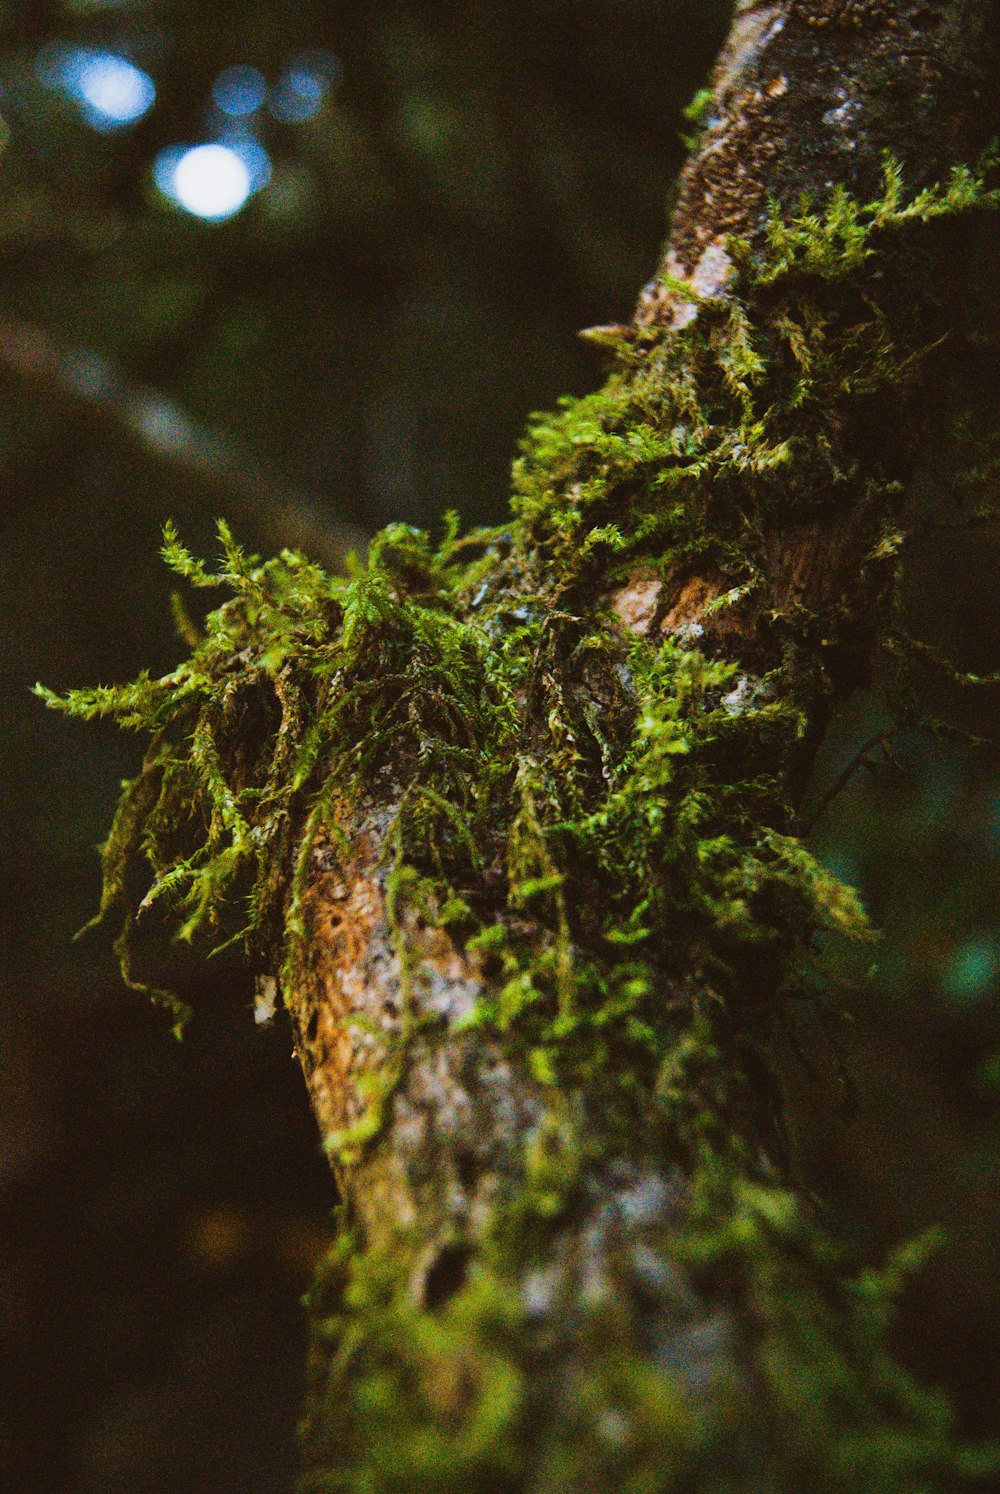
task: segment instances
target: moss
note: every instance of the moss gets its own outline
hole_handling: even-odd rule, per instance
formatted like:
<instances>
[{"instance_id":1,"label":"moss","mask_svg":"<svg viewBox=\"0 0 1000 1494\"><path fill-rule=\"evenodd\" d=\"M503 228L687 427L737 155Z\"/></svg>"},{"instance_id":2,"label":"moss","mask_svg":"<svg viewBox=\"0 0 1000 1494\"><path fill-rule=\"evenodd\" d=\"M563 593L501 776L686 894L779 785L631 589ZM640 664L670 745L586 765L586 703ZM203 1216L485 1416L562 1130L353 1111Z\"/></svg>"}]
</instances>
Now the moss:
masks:
<instances>
[{"instance_id":1,"label":"moss","mask_svg":"<svg viewBox=\"0 0 1000 1494\"><path fill-rule=\"evenodd\" d=\"M267 563L243 554L224 525L219 569L192 558L168 525L163 558L190 585L229 591L182 664L165 679L44 696L50 705L85 718L106 716L151 738L142 774L127 790L104 852L103 915L127 899L127 868L140 853L155 873L139 909L169 901L184 939L220 925L226 897L247 897L243 938L272 958L296 912L285 905L293 849L304 867L302 825L322 818L331 796L393 779L402 785L401 859L472 893L491 855L504 851L511 907L547 906L555 932L565 931L559 850L571 844L613 889L656 880L664 918L670 902L757 941L775 931L745 911L763 885L822 884L782 843L782 775L805 727L788 653L808 650L810 617L781 608L766 551L781 526L818 513L862 511L870 562L894 562L900 546L891 444L876 456L861 433L879 404L920 376L920 348L896 348L878 301L878 246L910 226L996 200L985 180L988 161L906 201L897 166L887 160L883 195L864 205L836 190L822 212L806 203L790 222L772 215L763 258L731 242L741 275L726 296L700 303L697 321L680 333L641 332L621 342L616 370L602 389L533 421L515 466L511 524L460 538L452 516L439 546L406 525L392 525L373 541L367 564L334 578L290 551ZM583 625L572 604L646 556L669 578L697 567L721 571L729 585L715 606L748 598L771 618L757 673L676 642L633 641L627 652L605 622ZM616 698L593 698L587 679L618 673ZM726 840L721 825L754 825L751 842ZM638 926L617 897L611 931ZM754 764L754 777L730 772L737 759ZM497 835L498 806L516 806Z\"/></svg>"},{"instance_id":2,"label":"moss","mask_svg":"<svg viewBox=\"0 0 1000 1494\"><path fill-rule=\"evenodd\" d=\"M150 740L103 849L102 916L120 912L122 972L132 984L128 933L152 904L168 907L180 939L243 940L256 967L272 974L297 958L313 843L321 831L336 855L339 805L367 798L393 808L385 843L387 903L407 980L407 913L446 924L483 962L485 993L465 1025L486 1024L548 1094L550 1119L524 1160L524 1190L497 1206L463 1282L441 1306L416 1302L411 1285L417 1243L402 1233L379 1254L345 1232L316 1287L308 1490L738 1490L754 1464L760 1489L920 1490L960 1467L945 1412L896 1369L885 1346L890 1282L851 1276L826 1234L761 1166L743 1138L777 1134L765 1047L786 996L802 986L820 932L869 938L863 909L797 838L791 791L820 702L846 689L902 550L899 498L908 463L906 404L928 361L905 316L884 305L883 249L936 218L996 200L979 169L907 199L890 161L882 195L863 205L836 191L826 207L771 221L762 255L730 243L738 278L682 331L622 333L606 386L532 422L514 467L510 522L462 537L450 519L439 543L404 525L389 526L347 577L331 577L291 551L265 563L243 554L223 525L220 567L211 571L166 530L164 559L187 583L227 593L196 638L180 614L190 656L168 677L44 698L77 717L107 716ZM571 1314L532 1313L530 1276L601 1183L602 1156L671 1158L691 1180L684 1226L655 1224L637 1242L663 1264L665 1301L710 1281L713 1300L754 1331L738 1348L748 1384L715 1387L721 1418L706 1424L679 1368L650 1364L633 1257L620 1262L622 1290ZM697 627L626 638L605 602L639 565L672 586L686 576L713 576L715 600ZM789 583L781 539L811 526L846 529L857 560L847 592L824 601ZM406 1026L363 1123L333 1142L351 1166L375 1143L410 1037ZM571 1097L600 1097L605 1131L581 1137Z\"/></svg>"},{"instance_id":3,"label":"moss","mask_svg":"<svg viewBox=\"0 0 1000 1494\"><path fill-rule=\"evenodd\" d=\"M719 1063L705 1022L678 1040L661 1073L656 1104L666 1154L682 1134L697 1155L683 1225L657 1216L603 1245L601 1283L561 1248L595 1184L608 1196L601 1143L574 1123L571 1101L560 1091L526 1158L524 1187L497 1212L462 1285L430 1310L412 1294L411 1265L420 1243L401 1230L378 1251L366 1250L347 1227L320 1272L310 1300L314 1326L303 1494L331 1491L594 1491L617 1489L695 1494L806 1490L829 1494L911 1494L974 1480L990 1465L990 1454L959 1446L948 1405L902 1372L888 1348L894 1301L927 1246L909 1246L880 1271L854 1268L789 1188L766 1176L702 1101ZM677 1362L652 1364L647 1347L658 1314L671 1319ZM702 1290L712 1298L707 1320L700 1307Z\"/></svg>"},{"instance_id":4,"label":"moss","mask_svg":"<svg viewBox=\"0 0 1000 1494\"><path fill-rule=\"evenodd\" d=\"M347 1229L321 1271L311 1298L314 1324L304 1494L336 1490L421 1491L679 1491L700 1494L753 1490L912 1494L977 1476L989 1459L956 1446L948 1405L903 1374L888 1349L888 1330L900 1284L923 1254L914 1246L880 1271L856 1271L789 1189L763 1177L743 1149L699 1122L698 1156L684 1225L657 1219L604 1243L600 1283L560 1248L598 1163L598 1148L575 1131L563 1099L534 1143L522 1192L497 1214L464 1282L440 1306L423 1307L410 1290L409 1266L418 1243L401 1231L379 1251L364 1250ZM663 1095L665 1125L678 1119L670 1113L711 1056L705 1044L685 1042L675 1056L673 1096ZM651 1363L647 1342L658 1315L671 1320L677 1363ZM699 1312L701 1289L711 1294L712 1315Z\"/></svg>"},{"instance_id":5,"label":"moss","mask_svg":"<svg viewBox=\"0 0 1000 1494\"><path fill-rule=\"evenodd\" d=\"M711 88L699 88L682 112L683 119L693 127L692 132L680 135L681 141L686 151L690 152L697 148L702 131L710 122L713 110L714 96Z\"/></svg>"}]
</instances>

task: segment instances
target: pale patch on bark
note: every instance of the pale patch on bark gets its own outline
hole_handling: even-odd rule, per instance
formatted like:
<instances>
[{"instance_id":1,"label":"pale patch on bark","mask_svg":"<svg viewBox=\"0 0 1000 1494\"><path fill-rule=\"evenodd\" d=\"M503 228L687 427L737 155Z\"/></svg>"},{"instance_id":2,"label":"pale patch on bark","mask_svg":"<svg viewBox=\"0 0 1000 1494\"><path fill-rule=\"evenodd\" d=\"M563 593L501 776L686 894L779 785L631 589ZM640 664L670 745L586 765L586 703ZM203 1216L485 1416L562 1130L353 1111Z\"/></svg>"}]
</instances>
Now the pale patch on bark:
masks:
<instances>
[{"instance_id":1,"label":"pale patch on bark","mask_svg":"<svg viewBox=\"0 0 1000 1494\"><path fill-rule=\"evenodd\" d=\"M782 5L774 0L748 0L738 7L726 45L717 62L713 85L718 97L731 87L742 72L754 62L766 44L784 28Z\"/></svg>"},{"instance_id":2,"label":"pale patch on bark","mask_svg":"<svg viewBox=\"0 0 1000 1494\"><path fill-rule=\"evenodd\" d=\"M636 634L647 634L651 631L663 591L663 584L659 577L641 572L636 572L630 577L626 586L613 594L611 601L612 608L626 629Z\"/></svg>"},{"instance_id":3,"label":"pale patch on bark","mask_svg":"<svg viewBox=\"0 0 1000 1494\"><path fill-rule=\"evenodd\" d=\"M720 238L710 243L703 251L690 273L672 250L668 252L665 269L668 275L686 284L698 299L714 298L721 295L729 278L733 262L726 248L726 239ZM699 310L697 302L687 299L664 284L659 305L659 319L673 329L683 328L695 320Z\"/></svg>"}]
</instances>

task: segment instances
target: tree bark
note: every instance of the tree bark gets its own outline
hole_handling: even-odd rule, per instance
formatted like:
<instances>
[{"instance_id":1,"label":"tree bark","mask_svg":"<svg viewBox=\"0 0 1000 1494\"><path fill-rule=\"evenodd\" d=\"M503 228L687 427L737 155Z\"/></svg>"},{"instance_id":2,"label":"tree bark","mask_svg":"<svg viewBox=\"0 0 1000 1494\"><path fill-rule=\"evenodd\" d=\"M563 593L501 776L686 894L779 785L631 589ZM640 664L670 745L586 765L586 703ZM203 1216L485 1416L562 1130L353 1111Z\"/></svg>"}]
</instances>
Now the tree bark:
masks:
<instances>
[{"instance_id":1,"label":"tree bark","mask_svg":"<svg viewBox=\"0 0 1000 1494\"><path fill-rule=\"evenodd\" d=\"M630 1489L913 1488L947 1477L944 1445L934 1446L911 1394L894 1388L877 1334L858 1330L853 1286L786 1187L767 1045L788 976L787 947L733 960L724 994L690 950L658 971L657 1020L689 1041L693 1064L676 1063L682 1101L664 1122L662 1068L622 1129L618 1099L594 1062L594 1078L551 1082L533 1049L487 1027L463 1028L498 980L496 969L414 906L391 907L392 834L407 785L391 773L336 812L349 857L320 837L312 854L300 937L285 990L317 1119L332 1152L357 1256L317 1291L311 1408L305 1434L310 1488L393 1488ZM888 151L913 191L943 176L982 144L977 109L987 14L980 4L886 0L744 0L712 81L707 125L683 173L661 273L643 290L633 328L681 331L702 313L698 300L732 293L735 235L759 255L770 214L791 215L807 195L820 210L840 185L863 203L878 198ZM570 605L579 632L610 603L622 627L652 639L696 639L703 655L736 665L733 707L779 677L803 724L757 813L780 834L794 834L795 811L831 706L865 678L889 577L868 560L889 502L876 517L863 482L846 501L778 513L759 541L757 585L723 609L715 604L747 579L715 563L660 571L644 556L623 585L593 572ZM949 242L926 234L902 254L886 249L881 310L908 350L934 335ZM905 477L918 451L923 412L893 395L903 439L854 430L857 463ZM565 892L557 917L520 933L542 951L565 935L569 990L587 956L584 927ZM629 708L613 675L626 655L611 651L589 677L564 680L610 717ZM518 536L492 587L512 602L541 588ZM374 1261L391 1262L392 1285L362 1292L356 1284ZM540 735L529 689L520 709L525 742ZM495 923L509 921L508 888L489 889ZM363 1140L374 1092L383 1094L377 1124ZM713 1231L733 1237L716 1253L704 1243ZM718 1153L715 1183L704 1175L706 1151ZM820 623L790 630L774 621L794 617ZM574 869L564 860L556 871L571 888ZM579 480L581 457L563 483Z\"/></svg>"},{"instance_id":2,"label":"tree bark","mask_svg":"<svg viewBox=\"0 0 1000 1494\"><path fill-rule=\"evenodd\" d=\"M122 851L142 845L158 870L154 894L193 878L197 922L236 863L258 857L256 956L280 978L311 1100L343 1197L344 1233L315 1287L303 1488L312 1491L802 1490L915 1491L948 1486L970 1468L940 1404L907 1380L886 1345L894 1276L855 1272L789 1179L772 1045L822 929L866 937L856 898L813 861L797 836L803 794L830 711L868 677L879 638L906 646L891 617L906 485L942 412L936 386L961 377L960 322L967 211L990 196L970 163L982 146L993 12L975 0L740 0L683 174L663 262L628 327L591 329L615 358L606 388L535 425L515 466L511 522L432 552L424 538L397 525L376 542L365 573L339 593L303 573L270 571L226 573L240 594L192 665L111 705L96 691L79 708L150 726L154 745L108 845L105 902L123 895ZM182 862L163 805L180 785L195 798L183 824L208 850Z\"/></svg>"}]
</instances>

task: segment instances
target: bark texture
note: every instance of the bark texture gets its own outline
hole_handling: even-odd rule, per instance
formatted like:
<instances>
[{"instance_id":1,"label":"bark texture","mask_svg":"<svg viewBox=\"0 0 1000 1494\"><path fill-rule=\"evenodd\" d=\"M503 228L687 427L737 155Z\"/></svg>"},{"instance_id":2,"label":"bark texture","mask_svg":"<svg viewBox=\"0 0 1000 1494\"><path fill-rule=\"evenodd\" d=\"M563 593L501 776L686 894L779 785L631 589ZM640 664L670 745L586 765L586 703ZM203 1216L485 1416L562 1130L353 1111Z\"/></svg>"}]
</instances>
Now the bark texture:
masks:
<instances>
[{"instance_id":1,"label":"bark texture","mask_svg":"<svg viewBox=\"0 0 1000 1494\"><path fill-rule=\"evenodd\" d=\"M336 1414L327 1387L333 1365L334 1399L351 1397L369 1366L362 1351L353 1370L337 1365L352 1318L336 1308L314 1349L310 1488L470 1487L532 1489L689 1488L924 1487L923 1478L947 1478L941 1446L922 1467L914 1405L877 1405L880 1349L856 1342L844 1356L857 1380L838 1407L804 1417L775 1394L773 1302L737 1249L700 1272L697 1248L672 1248L706 1228L691 1219L696 1158L686 1122L673 1134L652 1114L624 1137L611 1088L601 1074L555 1096L525 1049L486 1028L461 1029L497 975L445 930L410 910L390 913L388 832L406 787L387 772L384 783L340 811L350 862L317 846L304 903L304 934L286 993L316 1114L333 1151L358 1250L408 1262L403 1276L412 1307L434 1318L483 1271L521 1301L503 1353L519 1370L516 1422L529 1406L529 1433L483 1429L497 1326L490 1312L471 1318L407 1371L426 1381L411 1388L437 1451L422 1474L406 1416L396 1446L361 1413ZM716 71L702 137L683 173L663 270L641 294L634 329L688 327L701 313L682 285L705 297L725 296L734 276L732 236L759 250L769 212L793 213L807 195L819 208L840 185L864 203L879 196L887 151L897 158L908 186L923 187L974 155L983 138L977 110L987 13L980 4L889 0L753 0L740 4ZM832 703L863 679L888 578L865 563L873 533L868 495L856 505L781 516L760 540L761 583L723 609L713 605L741 581L720 567L659 572L644 560L609 597L622 628L656 638L696 637L706 656L736 662L743 682L788 664L789 640L774 616L818 618L828 637L798 638L788 680L804 725L765 815L786 832ZM766 1066L766 1028L787 970L763 950L745 967L745 1009L715 1025L703 1070L679 1082L707 1086L684 1110L706 1106L716 1127L742 1138L743 1187L778 1188L783 1166ZM832 1286L795 1226L783 1240L780 1220L759 1222L762 1256L806 1342L797 1371L822 1382L825 1332L811 1323L813 1292L845 1289L847 1269L832 1267ZM906 323L903 346L939 324L946 245L927 234L885 267L883 314ZM496 1216L530 1192L538 1153L550 1148L570 1175L534 1248L497 1262ZM658 997L664 1020L678 1028L713 991L696 963L665 976ZM919 418L909 410L891 464L903 476L920 441ZM523 554L508 562L503 584L513 597L539 589ZM876 1450L878 1424L915 1440L899 1466ZM567 681L605 710L620 693L619 682ZM609 604L598 574L571 603L574 616ZM342 1150L383 1090L376 1136ZM658 1391L638 1396L613 1382L649 1374ZM373 1358L401 1353L387 1321ZM716 1200L719 1229L733 1208L730 1178ZM530 696L523 701L525 736L535 733ZM833 1306L846 1340L851 1307ZM399 1064L385 1091L385 1065ZM549 930L528 932L544 946Z\"/></svg>"},{"instance_id":2,"label":"bark texture","mask_svg":"<svg viewBox=\"0 0 1000 1494\"><path fill-rule=\"evenodd\" d=\"M774 0L737 0L733 26L713 74L705 135L683 170L663 268L709 295L724 284L730 267L725 241L733 234L753 237L760 232L769 199L790 212L805 193L820 201L841 183L865 200L878 192L885 151L892 151L909 182L921 185L966 156L977 135L977 114L984 106L981 44L990 23L989 7L974 2L947 4L901 3L897 0L803 0L795 5ZM692 313L657 276L643 292L636 317L638 322L675 324Z\"/></svg>"}]
</instances>

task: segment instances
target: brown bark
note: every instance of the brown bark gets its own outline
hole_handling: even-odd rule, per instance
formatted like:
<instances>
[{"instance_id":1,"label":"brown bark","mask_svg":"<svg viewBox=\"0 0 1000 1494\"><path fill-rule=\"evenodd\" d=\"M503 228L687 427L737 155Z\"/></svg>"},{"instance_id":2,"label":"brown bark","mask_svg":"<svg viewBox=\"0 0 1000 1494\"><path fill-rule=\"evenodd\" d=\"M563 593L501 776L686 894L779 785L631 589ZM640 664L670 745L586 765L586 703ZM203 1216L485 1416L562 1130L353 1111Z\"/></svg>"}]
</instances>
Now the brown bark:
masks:
<instances>
[{"instance_id":1,"label":"brown bark","mask_svg":"<svg viewBox=\"0 0 1000 1494\"><path fill-rule=\"evenodd\" d=\"M769 201L791 210L805 193L820 203L840 183L864 201L878 194L885 151L901 162L906 180L917 187L935 179L948 165L966 159L972 142L981 136L975 116L983 100L982 42L990 22L990 8L971 0L948 4L903 3L899 0L738 0L733 25L712 77L713 100L704 139L684 167L662 268L708 295L724 284L730 267L725 241L733 234L753 241L761 234ZM654 279L640 297L637 322L675 324L693 311Z\"/></svg>"},{"instance_id":2,"label":"brown bark","mask_svg":"<svg viewBox=\"0 0 1000 1494\"><path fill-rule=\"evenodd\" d=\"M411 1297L434 1310L466 1280L496 1207L524 1188L526 1156L551 1124L551 1099L523 1055L488 1030L460 1028L495 976L442 929L425 925L413 908L392 912L386 839L402 789L389 774L384 788L337 807L351 857L320 839L313 852L300 939L285 996L293 1017L298 1054L362 1251L408 1251ZM703 295L723 294L733 272L729 236L760 244L770 201L792 211L805 193L822 204L836 183L865 201L879 193L885 151L897 157L912 188L942 177L981 145L978 100L989 11L971 0L741 0L716 70L707 126L683 174L662 268ZM818 615L861 616L832 657L816 639L814 679L799 692L808 725L784 790L794 802L805 780L832 701L863 672L876 635L862 562L868 531L854 513L829 512L789 521L767 538L763 585L723 612L708 606L734 583L723 571L654 576L642 568L611 596L623 630L664 639L701 629L701 647L758 673L774 665L783 645L770 620L796 603ZM584 1201L552 1235L548 1264L522 1286L557 1335L584 1301L638 1301L637 1260L684 1224L690 1202L685 1155L659 1138L634 1138L625 1155L608 1134L601 1084L565 1097L576 1131L591 1142ZM751 1349L760 1325L709 1282L683 1278L660 1250L661 1279L644 1297L641 1314L649 1359L674 1380L706 1427L736 1393L752 1403L760 1387ZM749 1043L736 1036L716 1103L745 1137L764 1179L781 1173L780 1148L768 1120L773 1094ZM659 277L642 292L634 325L681 329L700 313ZM931 235L900 267L907 316L920 323L917 286L935 287L944 276L941 246ZM344 1134L360 1124L391 1065L396 1065L376 1135L342 1149ZM687 1003L701 976L692 968L660 992L664 1011ZM563 1363L552 1374L551 1403L569 1394L578 1350L567 1339ZM723 1464L683 1487L754 1488L746 1469L725 1483ZM781 1427L758 1428L747 1446L781 1440ZM609 590L598 585L575 609L603 607ZM773 987L782 972L756 972L758 988ZM499 887L496 917L505 916Z\"/></svg>"}]
</instances>

